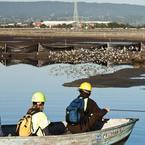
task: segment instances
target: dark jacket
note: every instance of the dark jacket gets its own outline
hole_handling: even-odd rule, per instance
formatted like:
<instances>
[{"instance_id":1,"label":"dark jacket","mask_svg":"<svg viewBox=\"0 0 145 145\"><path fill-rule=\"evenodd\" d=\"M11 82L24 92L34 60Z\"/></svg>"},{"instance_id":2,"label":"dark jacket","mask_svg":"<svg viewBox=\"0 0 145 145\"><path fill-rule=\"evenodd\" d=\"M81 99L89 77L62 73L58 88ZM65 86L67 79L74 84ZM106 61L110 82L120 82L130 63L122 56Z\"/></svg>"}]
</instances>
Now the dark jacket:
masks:
<instances>
[{"instance_id":1,"label":"dark jacket","mask_svg":"<svg viewBox=\"0 0 145 145\"><path fill-rule=\"evenodd\" d=\"M100 109L96 103L96 102L89 98L88 97L87 107L85 112L83 113L81 118L82 118L81 122L78 124L74 124L76 125L69 123L68 122L68 127L67 125L69 131L72 133L78 133L90 131L95 129L95 128L97 121L102 120L102 117L107 113L106 109Z\"/></svg>"}]
</instances>

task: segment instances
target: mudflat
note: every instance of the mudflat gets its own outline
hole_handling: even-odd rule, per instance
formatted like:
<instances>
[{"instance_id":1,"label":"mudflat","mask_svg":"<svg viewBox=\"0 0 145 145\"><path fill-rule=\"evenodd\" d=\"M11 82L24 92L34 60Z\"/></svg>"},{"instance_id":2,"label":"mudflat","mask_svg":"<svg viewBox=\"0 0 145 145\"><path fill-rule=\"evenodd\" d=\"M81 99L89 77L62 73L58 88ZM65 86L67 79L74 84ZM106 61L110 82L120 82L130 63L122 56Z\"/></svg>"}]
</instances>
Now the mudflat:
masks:
<instances>
[{"instance_id":1,"label":"mudflat","mask_svg":"<svg viewBox=\"0 0 145 145\"><path fill-rule=\"evenodd\" d=\"M91 83L93 87L102 88L106 88L115 87L113 88L119 87L123 88L137 86L141 86L145 85L145 68L125 68L127 69L123 69L110 74L104 74L100 75L92 76L88 78L77 80L76 80L72 82L62 84L67 87L79 87L79 86L82 82L87 81Z\"/></svg>"},{"instance_id":2,"label":"mudflat","mask_svg":"<svg viewBox=\"0 0 145 145\"><path fill-rule=\"evenodd\" d=\"M42 29L36 28L0 28L0 41L3 40L21 40L33 40L42 40L46 39L49 41L64 41L65 40L73 42L74 41L81 41L96 40L115 41L113 40L125 41L129 40L130 41L145 41L145 30L143 29L130 28L126 29L118 28L102 28L86 30L78 29L70 30L72 29L59 29L55 28L51 29L41 28Z\"/></svg>"}]
</instances>

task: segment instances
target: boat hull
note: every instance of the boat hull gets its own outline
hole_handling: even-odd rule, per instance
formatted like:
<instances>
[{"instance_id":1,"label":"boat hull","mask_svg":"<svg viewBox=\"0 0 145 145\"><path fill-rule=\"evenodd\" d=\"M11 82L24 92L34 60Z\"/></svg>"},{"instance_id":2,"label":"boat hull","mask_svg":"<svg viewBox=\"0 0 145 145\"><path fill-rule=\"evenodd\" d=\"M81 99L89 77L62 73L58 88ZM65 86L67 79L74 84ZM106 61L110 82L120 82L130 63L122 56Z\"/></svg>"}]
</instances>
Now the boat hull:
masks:
<instances>
[{"instance_id":1,"label":"boat hull","mask_svg":"<svg viewBox=\"0 0 145 145\"><path fill-rule=\"evenodd\" d=\"M130 135L137 120L138 119L130 119L128 122L120 125L104 129L96 131L89 132L77 134L70 134L53 136L37 137L18 137L14 136L8 137L1 137L0 140L0 145L111 145L120 141L126 138Z\"/></svg>"}]
</instances>

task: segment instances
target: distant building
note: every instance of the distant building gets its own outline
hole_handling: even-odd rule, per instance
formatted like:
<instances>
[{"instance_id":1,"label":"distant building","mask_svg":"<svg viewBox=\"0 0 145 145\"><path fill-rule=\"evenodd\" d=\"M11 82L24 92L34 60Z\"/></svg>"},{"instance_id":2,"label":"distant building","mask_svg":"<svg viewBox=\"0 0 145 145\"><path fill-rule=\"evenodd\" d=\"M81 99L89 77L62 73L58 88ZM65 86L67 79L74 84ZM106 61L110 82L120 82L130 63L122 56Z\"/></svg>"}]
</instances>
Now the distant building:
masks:
<instances>
[{"instance_id":1,"label":"distant building","mask_svg":"<svg viewBox=\"0 0 145 145\"><path fill-rule=\"evenodd\" d=\"M103 24L107 26L109 23L113 23L110 21L81 21L81 25L84 26L82 25L86 26L83 28L87 29L91 28L95 28L97 24L101 24L102 25Z\"/></svg>"},{"instance_id":2,"label":"distant building","mask_svg":"<svg viewBox=\"0 0 145 145\"><path fill-rule=\"evenodd\" d=\"M28 25L29 24L19 22L15 24L17 27L27 27Z\"/></svg>"},{"instance_id":3,"label":"distant building","mask_svg":"<svg viewBox=\"0 0 145 145\"><path fill-rule=\"evenodd\" d=\"M44 21L42 22L44 26L45 24L46 26L51 28L51 27L59 25L63 25L63 24L67 25L74 24L76 22L74 21Z\"/></svg>"},{"instance_id":4,"label":"distant building","mask_svg":"<svg viewBox=\"0 0 145 145\"><path fill-rule=\"evenodd\" d=\"M33 22L33 26L36 27L40 27L44 25L50 28L56 26L65 24L66 25L74 24L76 22L74 21L44 21L42 22Z\"/></svg>"},{"instance_id":5,"label":"distant building","mask_svg":"<svg viewBox=\"0 0 145 145\"><path fill-rule=\"evenodd\" d=\"M40 28L43 24L43 22L34 22L31 24L35 27L36 27Z\"/></svg>"},{"instance_id":6,"label":"distant building","mask_svg":"<svg viewBox=\"0 0 145 145\"><path fill-rule=\"evenodd\" d=\"M81 23L86 24L106 24L106 25L110 23L112 23L112 21L81 21Z\"/></svg>"},{"instance_id":7,"label":"distant building","mask_svg":"<svg viewBox=\"0 0 145 145\"><path fill-rule=\"evenodd\" d=\"M75 21L44 21L42 22L33 22L33 26L39 28L42 26L45 26L51 28L55 26L64 25L64 24L67 25L71 25L76 26L74 24L78 23ZM79 24L80 28L82 24L86 24L92 26L96 24L106 24L106 25L112 22L110 21L83 21L79 22Z\"/></svg>"},{"instance_id":8,"label":"distant building","mask_svg":"<svg viewBox=\"0 0 145 145\"><path fill-rule=\"evenodd\" d=\"M8 23L8 26L13 27L15 26L15 23Z\"/></svg>"}]
</instances>

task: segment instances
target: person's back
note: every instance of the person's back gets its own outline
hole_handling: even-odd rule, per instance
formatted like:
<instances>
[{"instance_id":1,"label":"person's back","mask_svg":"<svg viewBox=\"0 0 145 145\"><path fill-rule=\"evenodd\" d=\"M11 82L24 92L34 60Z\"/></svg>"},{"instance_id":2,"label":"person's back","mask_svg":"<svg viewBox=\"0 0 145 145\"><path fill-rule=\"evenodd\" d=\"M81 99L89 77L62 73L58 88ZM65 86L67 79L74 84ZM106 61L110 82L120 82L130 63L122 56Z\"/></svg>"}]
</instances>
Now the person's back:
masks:
<instances>
[{"instance_id":1,"label":"person's back","mask_svg":"<svg viewBox=\"0 0 145 145\"><path fill-rule=\"evenodd\" d=\"M32 106L27 112L25 116L21 119L20 120L17 125L16 134L19 136L41 136L52 135L63 134L66 130L65 123L61 122L50 122L47 117L45 113L43 112L44 106L44 102L45 104L46 99L45 95L41 92L35 92L32 96ZM25 120L28 120L24 118L28 116L29 118L29 122L31 121L31 123L28 123ZM28 126L27 128L23 127L25 126L25 123L29 124L26 126ZM31 131L29 131L29 127L31 127ZM24 123L22 123L22 122L24 119ZM25 132L27 133L24 133ZM29 132L31 133L28 133Z\"/></svg>"},{"instance_id":2,"label":"person's back","mask_svg":"<svg viewBox=\"0 0 145 145\"><path fill-rule=\"evenodd\" d=\"M79 90L80 93L79 97L82 97L84 101L83 113L81 113L81 120L80 122L75 124L70 122L68 122L68 126L67 126L69 131L72 133L78 133L90 131L97 129L98 129L102 128L100 127L97 128L97 122L99 122L102 118L109 110L108 108L102 109L100 109L96 103L96 102L89 98L89 97L91 93L92 87L90 83L85 82L80 85Z\"/></svg>"},{"instance_id":3,"label":"person's back","mask_svg":"<svg viewBox=\"0 0 145 145\"><path fill-rule=\"evenodd\" d=\"M45 95L41 92L35 92L32 96L32 107L28 110L26 114L23 118L24 118L29 115L31 118L31 122L32 124L29 123L29 127L31 127L31 131L30 135L32 136L36 135L34 136L44 136L49 134L47 128L50 123L50 122L47 118L46 114L43 112L44 106L44 104L46 100ZM22 136L28 136L24 134L23 133L23 127L20 126L23 125L21 120L25 120L23 119L22 119L18 122L17 126L17 130L16 131L17 135Z\"/></svg>"}]
</instances>

